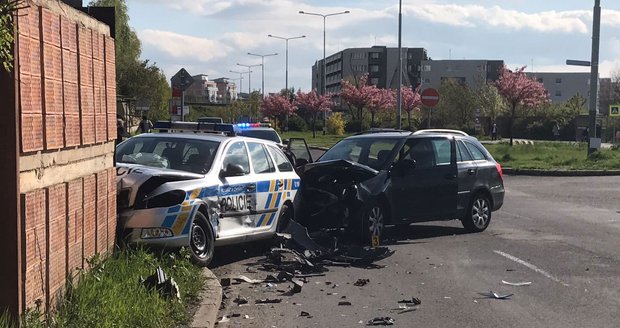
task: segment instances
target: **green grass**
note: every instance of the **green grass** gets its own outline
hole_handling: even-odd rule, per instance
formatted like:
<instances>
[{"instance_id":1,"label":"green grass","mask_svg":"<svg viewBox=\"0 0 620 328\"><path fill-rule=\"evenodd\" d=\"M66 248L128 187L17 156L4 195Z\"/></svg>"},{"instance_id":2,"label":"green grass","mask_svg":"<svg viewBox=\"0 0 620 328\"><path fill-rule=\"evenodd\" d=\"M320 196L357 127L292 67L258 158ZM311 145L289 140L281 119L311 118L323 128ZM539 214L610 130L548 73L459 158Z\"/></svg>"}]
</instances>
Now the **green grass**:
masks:
<instances>
[{"instance_id":1,"label":"green grass","mask_svg":"<svg viewBox=\"0 0 620 328\"><path fill-rule=\"evenodd\" d=\"M327 134L323 136L322 131L316 131L316 138L313 138L312 131L301 132L295 131L288 132L281 133L281 139L298 138L304 138L309 146L326 147L330 147L337 142L346 137L352 134L345 134L340 136Z\"/></svg>"},{"instance_id":2,"label":"green grass","mask_svg":"<svg viewBox=\"0 0 620 328\"><path fill-rule=\"evenodd\" d=\"M92 270L79 274L78 284L69 283L66 297L56 313L44 320L32 320L31 317L37 317L30 314L22 319L22 327L77 327L176 327L190 320L186 306L197 301L200 292L204 285L204 279L200 272L200 268L196 267L189 262L187 251L172 253L156 254L140 249L129 249L119 251L109 258L102 261L96 259L92 261ZM182 301L162 298L156 290L148 291L141 282L141 278L145 278L153 274L160 265L168 277L172 277L179 285ZM3 324L5 319L0 318L0 324Z\"/></svg>"},{"instance_id":3,"label":"green grass","mask_svg":"<svg viewBox=\"0 0 620 328\"><path fill-rule=\"evenodd\" d=\"M585 143L545 142L540 142L536 141L533 145L515 145L511 147L507 143L497 144L485 144L485 146L493 156L502 166L517 169L571 170L620 170L620 150L602 149L590 158L587 158L587 147Z\"/></svg>"}]
</instances>

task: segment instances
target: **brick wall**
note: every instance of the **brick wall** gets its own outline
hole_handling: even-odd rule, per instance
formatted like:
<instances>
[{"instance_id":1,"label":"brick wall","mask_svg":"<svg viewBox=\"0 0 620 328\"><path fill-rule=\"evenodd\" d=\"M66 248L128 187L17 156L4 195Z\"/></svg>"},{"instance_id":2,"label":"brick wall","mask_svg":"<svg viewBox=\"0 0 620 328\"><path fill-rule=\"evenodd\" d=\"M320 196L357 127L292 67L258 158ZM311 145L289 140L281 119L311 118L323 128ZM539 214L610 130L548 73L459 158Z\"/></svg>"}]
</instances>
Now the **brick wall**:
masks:
<instances>
[{"instance_id":1,"label":"brick wall","mask_svg":"<svg viewBox=\"0 0 620 328\"><path fill-rule=\"evenodd\" d=\"M16 58L16 80L20 143L20 171L22 248L21 310L38 307L44 310L53 309L62 297L67 276L74 276L79 269L88 269L89 260L97 254L105 256L113 249L116 229L116 176L112 158L116 133L116 97L114 40L108 36L110 27L56 0L27 0L28 7L20 10L17 15Z\"/></svg>"}]
</instances>

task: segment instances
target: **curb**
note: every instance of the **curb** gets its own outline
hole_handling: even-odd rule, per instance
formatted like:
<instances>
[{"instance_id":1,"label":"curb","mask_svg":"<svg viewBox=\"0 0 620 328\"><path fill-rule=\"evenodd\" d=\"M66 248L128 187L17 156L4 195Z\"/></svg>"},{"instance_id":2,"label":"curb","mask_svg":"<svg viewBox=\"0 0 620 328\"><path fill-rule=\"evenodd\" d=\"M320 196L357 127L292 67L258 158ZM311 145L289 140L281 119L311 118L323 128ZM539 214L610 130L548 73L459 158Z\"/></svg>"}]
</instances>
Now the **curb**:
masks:
<instances>
[{"instance_id":1,"label":"curb","mask_svg":"<svg viewBox=\"0 0 620 328\"><path fill-rule=\"evenodd\" d=\"M564 177L595 176L620 176L620 170L576 170L572 171L566 170L548 170L526 169L522 169L502 168L502 173L509 175L516 175L539 176L557 176Z\"/></svg>"},{"instance_id":2,"label":"curb","mask_svg":"<svg viewBox=\"0 0 620 328\"><path fill-rule=\"evenodd\" d=\"M200 294L200 302L199 307L195 314L189 327L194 328L210 328L214 327L217 320L218 313L222 299L222 288L218 278L207 268L202 269L202 274L206 279L205 287Z\"/></svg>"}]
</instances>

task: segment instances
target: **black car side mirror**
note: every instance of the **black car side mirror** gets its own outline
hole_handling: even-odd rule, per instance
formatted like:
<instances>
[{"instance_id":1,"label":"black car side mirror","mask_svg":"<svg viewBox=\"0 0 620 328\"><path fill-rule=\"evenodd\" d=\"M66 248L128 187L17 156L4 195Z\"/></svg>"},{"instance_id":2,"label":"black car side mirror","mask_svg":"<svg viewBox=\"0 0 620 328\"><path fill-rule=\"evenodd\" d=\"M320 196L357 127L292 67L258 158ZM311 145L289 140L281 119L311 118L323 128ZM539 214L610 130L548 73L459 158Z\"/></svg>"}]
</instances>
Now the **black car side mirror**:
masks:
<instances>
[{"instance_id":1,"label":"black car side mirror","mask_svg":"<svg viewBox=\"0 0 620 328\"><path fill-rule=\"evenodd\" d=\"M224 170L220 171L220 177L224 178L225 177L237 176L241 176L245 175L245 171L243 167L241 166L242 165L229 163Z\"/></svg>"}]
</instances>

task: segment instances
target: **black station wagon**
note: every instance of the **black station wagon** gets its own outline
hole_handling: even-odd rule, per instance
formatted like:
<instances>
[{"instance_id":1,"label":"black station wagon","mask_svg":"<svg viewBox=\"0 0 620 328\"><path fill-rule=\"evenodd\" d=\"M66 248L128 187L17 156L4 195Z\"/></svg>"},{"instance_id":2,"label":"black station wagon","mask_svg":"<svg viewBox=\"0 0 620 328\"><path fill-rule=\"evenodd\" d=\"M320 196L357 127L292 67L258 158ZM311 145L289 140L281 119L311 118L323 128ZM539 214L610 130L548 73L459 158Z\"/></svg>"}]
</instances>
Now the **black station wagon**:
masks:
<instances>
[{"instance_id":1,"label":"black station wagon","mask_svg":"<svg viewBox=\"0 0 620 328\"><path fill-rule=\"evenodd\" d=\"M317 162L308 164L299 170L302 182L298 202L297 219L311 230L323 228L344 228L357 233L367 241L381 236L386 225L407 225L411 223L441 220L460 219L469 232L481 232L487 228L491 219L491 214L502 206L504 197L504 187L501 167L477 139L459 131L449 130L391 131L367 131L344 139L328 150Z\"/></svg>"}]
</instances>

